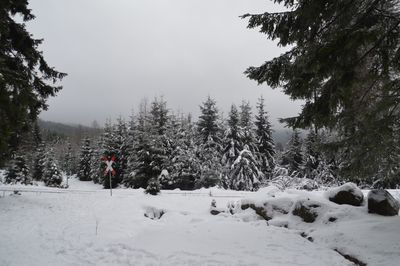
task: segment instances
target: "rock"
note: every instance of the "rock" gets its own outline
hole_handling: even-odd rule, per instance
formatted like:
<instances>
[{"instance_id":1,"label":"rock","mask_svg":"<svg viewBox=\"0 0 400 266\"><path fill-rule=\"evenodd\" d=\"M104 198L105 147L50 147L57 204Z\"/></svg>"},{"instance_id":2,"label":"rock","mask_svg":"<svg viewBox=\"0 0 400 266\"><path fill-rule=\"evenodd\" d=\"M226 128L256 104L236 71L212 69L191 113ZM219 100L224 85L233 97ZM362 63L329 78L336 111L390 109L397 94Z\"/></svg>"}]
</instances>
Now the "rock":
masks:
<instances>
[{"instance_id":1,"label":"rock","mask_svg":"<svg viewBox=\"0 0 400 266\"><path fill-rule=\"evenodd\" d=\"M249 208L253 209L256 213L264 219L268 221L270 220L276 215L288 214L290 210L294 203L291 199L283 198L276 199L277 198L271 198L263 202L261 202L255 203L254 201L250 200L242 200L240 203L240 207L243 211Z\"/></svg>"},{"instance_id":2,"label":"rock","mask_svg":"<svg viewBox=\"0 0 400 266\"><path fill-rule=\"evenodd\" d=\"M331 217L327 220L330 222L334 222L338 219L335 217Z\"/></svg>"},{"instance_id":3,"label":"rock","mask_svg":"<svg viewBox=\"0 0 400 266\"><path fill-rule=\"evenodd\" d=\"M217 208L217 205L215 199L214 199L211 201L210 212L212 215L217 215L223 212L224 212L224 211Z\"/></svg>"},{"instance_id":4,"label":"rock","mask_svg":"<svg viewBox=\"0 0 400 266\"><path fill-rule=\"evenodd\" d=\"M361 206L363 202L364 197L362 191L353 183L347 183L337 188L332 189L327 192L329 200L335 203L340 205L345 204L356 206Z\"/></svg>"},{"instance_id":5,"label":"rock","mask_svg":"<svg viewBox=\"0 0 400 266\"><path fill-rule=\"evenodd\" d=\"M215 209L211 209L210 212L212 215L217 215L222 212L220 211Z\"/></svg>"},{"instance_id":6,"label":"rock","mask_svg":"<svg viewBox=\"0 0 400 266\"><path fill-rule=\"evenodd\" d=\"M382 189L374 189L376 190L371 190L368 194L367 199L368 197L368 209L369 213L374 213L385 216L393 216L398 215L400 206L399 202L387 191Z\"/></svg>"},{"instance_id":7,"label":"rock","mask_svg":"<svg viewBox=\"0 0 400 266\"><path fill-rule=\"evenodd\" d=\"M314 239L310 236L309 236L304 232L303 231L300 235L304 238L311 242L314 242Z\"/></svg>"},{"instance_id":8,"label":"rock","mask_svg":"<svg viewBox=\"0 0 400 266\"><path fill-rule=\"evenodd\" d=\"M298 201L295 206L292 212L292 214L301 218L304 222L309 223L313 223L316 219L318 217L318 213L315 209L320 207L320 205L314 202L308 200L306 201Z\"/></svg>"},{"instance_id":9,"label":"rock","mask_svg":"<svg viewBox=\"0 0 400 266\"><path fill-rule=\"evenodd\" d=\"M256 204L250 203L245 203L247 204L242 204L241 207L242 210L245 210L249 208L253 209L256 213L257 214L266 220L271 220L273 218L272 214L268 214L267 209L263 207L259 206L254 205Z\"/></svg>"}]
</instances>

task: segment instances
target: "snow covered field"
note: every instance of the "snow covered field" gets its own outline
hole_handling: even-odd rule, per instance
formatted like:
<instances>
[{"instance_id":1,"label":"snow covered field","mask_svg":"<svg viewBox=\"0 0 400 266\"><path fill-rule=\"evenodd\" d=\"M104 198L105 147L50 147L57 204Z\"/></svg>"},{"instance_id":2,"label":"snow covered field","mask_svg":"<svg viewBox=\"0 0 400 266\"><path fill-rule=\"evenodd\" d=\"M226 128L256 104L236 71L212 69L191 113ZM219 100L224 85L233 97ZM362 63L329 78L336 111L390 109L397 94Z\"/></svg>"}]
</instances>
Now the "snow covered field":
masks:
<instances>
[{"instance_id":1,"label":"snow covered field","mask_svg":"<svg viewBox=\"0 0 400 266\"><path fill-rule=\"evenodd\" d=\"M233 215L225 213L214 216L210 214L210 202L215 199L218 207L224 207L230 201L245 198L263 198L268 191L264 189L257 193L211 190L200 190L192 192L165 191L159 196L145 195L142 190L122 189L114 190L111 198L108 190L104 190L90 182L70 181L70 188L62 193L24 192L16 196L10 191L0 194L0 265L188 265L355 265L333 249L351 255L368 265L400 265L400 216L386 217L368 214L365 206L361 207L339 206L324 199L322 192L289 191L276 193L275 198L311 197L320 201L330 208L327 215L338 217L338 222L327 223L325 215L314 223L308 225L292 214L272 219L269 223L259 218L252 209L241 211ZM144 213L152 214L152 210L166 212L161 218L153 220L145 216ZM46 188L30 186L25 190L38 191ZM273 226L286 223L289 228ZM399 191L392 191L395 197L399 198ZM312 242L301 236L312 237ZM60 189L47 189L56 192ZM8 186L1 186L2 190Z\"/></svg>"}]
</instances>

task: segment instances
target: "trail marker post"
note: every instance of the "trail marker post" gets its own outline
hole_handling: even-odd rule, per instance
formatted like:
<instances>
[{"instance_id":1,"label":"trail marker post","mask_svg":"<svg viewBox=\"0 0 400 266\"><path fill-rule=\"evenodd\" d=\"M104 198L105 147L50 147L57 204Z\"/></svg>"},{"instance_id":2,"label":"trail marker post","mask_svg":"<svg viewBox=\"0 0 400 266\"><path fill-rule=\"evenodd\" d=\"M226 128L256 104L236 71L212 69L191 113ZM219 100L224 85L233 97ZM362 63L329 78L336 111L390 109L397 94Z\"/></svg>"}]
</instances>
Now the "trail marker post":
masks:
<instances>
[{"instance_id":1,"label":"trail marker post","mask_svg":"<svg viewBox=\"0 0 400 266\"><path fill-rule=\"evenodd\" d=\"M110 156L106 157L107 156L102 157L102 159L101 160L105 162L107 167L106 168L104 174L105 175L109 174L109 178L110 194L112 197L112 176L115 176L116 174L116 172L112 165L115 163L116 159L115 155L113 155L110 159Z\"/></svg>"}]
</instances>

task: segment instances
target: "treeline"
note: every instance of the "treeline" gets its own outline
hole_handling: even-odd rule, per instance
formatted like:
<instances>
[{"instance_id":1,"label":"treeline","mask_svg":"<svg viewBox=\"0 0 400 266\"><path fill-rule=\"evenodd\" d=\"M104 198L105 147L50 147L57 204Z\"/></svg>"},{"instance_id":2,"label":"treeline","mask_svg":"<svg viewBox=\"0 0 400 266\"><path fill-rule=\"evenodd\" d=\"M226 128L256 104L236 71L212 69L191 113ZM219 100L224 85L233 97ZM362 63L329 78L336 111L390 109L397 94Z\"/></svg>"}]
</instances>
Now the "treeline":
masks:
<instances>
[{"instance_id":1,"label":"treeline","mask_svg":"<svg viewBox=\"0 0 400 266\"><path fill-rule=\"evenodd\" d=\"M64 138L51 137L43 140L37 125L32 127L32 133L24 137L24 143L11 157L5 182L30 184L34 181L43 181L50 186L66 186L61 177L61 170L69 176L76 174L80 180L101 184L106 188L110 187L109 177L104 174L106 165L100 158L115 156L117 161L113 164L117 174L112 177L111 187L124 186L134 188L146 188L151 180L158 183L164 189L180 189L189 190L205 187L219 186L227 189L242 190L256 190L260 187L272 183L283 188L290 187L311 189L351 181L367 187L396 187L398 183L395 179L384 179L377 177L358 179L341 176L341 170L346 167L346 154L328 145L337 139L334 133L313 128L308 132L293 131L292 137L284 150L276 148L272 136L273 132L263 98L259 99L253 113L253 109L249 102L243 101L240 106L232 105L228 114L225 118L220 113L214 100L209 97L200 106L200 115L195 122L190 115L171 112L163 98L155 99L150 103L143 101L140 105L137 113L131 116L128 122L121 118L113 122L108 119L101 134L96 135L88 134L82 141L80 149Z\"/></svg>"},{"instance_id":2,"label":"treeline","mask_svg":"<svg viewBox=\"0 0 400 266\"><path fill-rule=\"evenodd\" d=\"M146 188L150 179L157 179L163 189L184 189L189 190L203 187L220 186L224 188L238 190L255 190L278 178L286 177L295 178L306 177L322 183L331 182L336 178L334 170L324 157L318 151L317 143L319 139L313 131L309 134L304 145L298 131L294 132L285 152L277 152L272 136L272 129L265 106L264 99L260 97L253 115L250 103L243 100L240 106L232 105L227 117L224 119L218 110L216 102L210 96L200 106L200 115L195 123L190 115L175 114L170 111L164 99L154 99L150 104L145 101L141 103L138 113L125 122L121 117L114 123L108 121L100 138L86 138L83 142L79 155L78 167L66 169L69 173L76 173L80 180L102 184L106 188L110 187L109 177L104 175L105 165L99 158L116 155L115 169L117 174L112 177L112 187L120 185L135 188ZM73 167L72 163L65 163Z\"/></svg>"}]
</instances>

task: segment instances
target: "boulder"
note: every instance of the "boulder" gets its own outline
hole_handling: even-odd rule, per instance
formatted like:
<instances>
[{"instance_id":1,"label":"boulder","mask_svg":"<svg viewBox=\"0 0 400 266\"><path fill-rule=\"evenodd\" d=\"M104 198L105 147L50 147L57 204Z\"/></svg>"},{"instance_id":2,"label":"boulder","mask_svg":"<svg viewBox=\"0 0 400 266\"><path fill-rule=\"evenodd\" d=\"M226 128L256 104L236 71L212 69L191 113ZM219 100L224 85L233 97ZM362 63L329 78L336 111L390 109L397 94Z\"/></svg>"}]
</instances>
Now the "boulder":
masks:
<instances>
[{"instance_id":1,"label":"boulder","mask_svg":"<svg viewBox=\"0 0 400 266\"><path fill-rule=\"evenodd\" d=\"M387 191L382 189L374 189L376 190L371 190L368 194L367 199L368 197L368 209L369 213L374 213L385 216L393 216L398 215L400 206L399 202Z\"/></svg>"},{"instance_id":2,"label":"boulder","mask_svg":"<svg viewBox=\"0 0 400 266\"><path fill-rule=\"evenodd\" d=\"M292 214L301 218L304 222L309 223L313 223L316 219L318 216L318 212L315 210L320 207L321 207L319 204L309 200L305 201L298 201L295 206L292 212Z\"/></svg>"},{"instance_id":3,"label":"boulder","mask_svg":"<svg viewBox=\"0 0 400 266\"><path fill-rule=\"evenodd\" d=\"M256 213L264 219L268 221L272 219L273 217L277 215L288 214L290 210L293 205L294 204L292 200L287 198L271 198L265 201L261 202L260 202L249 200L242 200L240 203L240 207L243 211L249 208L253 209Z\"/></svg>"},{"instance_id":4,"label":"boulder","mask_svg":"<svg viewBox=\"0 0 400 266\"><path fill-rule=\"evenodd\" d=\"M211 214L213 215L217 215L223 212L224 212L224 211L217 208L216 201L214 198L211 202L210 211Z\"/></svg>"},{"instance_id":5,"label":"boulder","mask_svg":"<svg viewBox=\"0 0 400 266\"><path fill-rule=\"evenodd\" d=\"M346 184L328 191L328 197L330 201L340 205L345 204L356 206L361 206L363 202L364 197L362 191L353 183L346 183Z\"/></svg>"},{"instance_id":6,"label":"boulder","mask_svg":"<svg viewBox=\"0 0 400 266\"><path fill-rule=\"evenodd\" d=\"M267 221L271 220L273 218L272 214L269 214L266 208L265 208L261 206L257 206L253 203L244 203L246 204L242 204L241 207L242 210L245 210L249 208L253 209L256 213L257 214Z\"/></svg>"}]
</instances>

